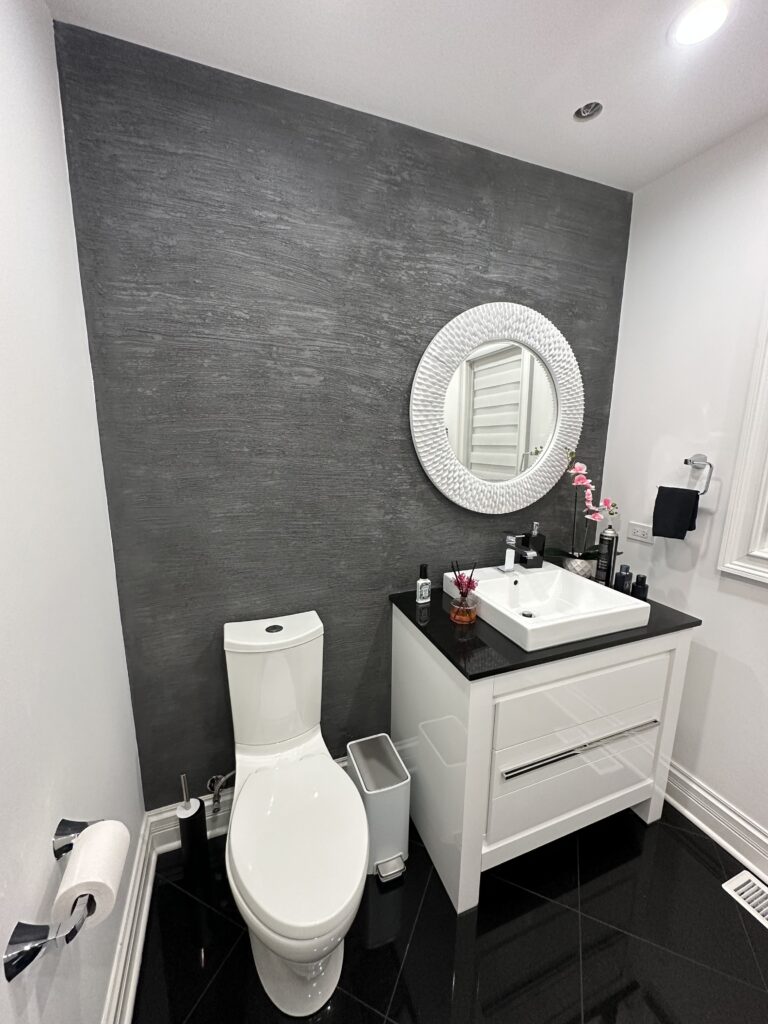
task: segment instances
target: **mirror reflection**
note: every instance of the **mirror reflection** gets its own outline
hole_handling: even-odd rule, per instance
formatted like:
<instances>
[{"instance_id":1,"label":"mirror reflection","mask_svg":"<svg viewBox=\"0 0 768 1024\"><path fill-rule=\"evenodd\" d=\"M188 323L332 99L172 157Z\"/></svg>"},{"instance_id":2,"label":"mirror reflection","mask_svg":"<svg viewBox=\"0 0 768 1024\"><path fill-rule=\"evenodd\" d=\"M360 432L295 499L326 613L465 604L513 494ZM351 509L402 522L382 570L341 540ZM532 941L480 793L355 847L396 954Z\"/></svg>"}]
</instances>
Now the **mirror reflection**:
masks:
<instances>
[{"instance_id":1,"label":"mirror reflection","mask_svg":"<svg viewBox=\"0 0 768 1024\"><path fill-rule=\"evenodd\" d=\"M553 435L557 413L556 391L551 375L542 361L525 345L505 340L488 342L475 349L456 370L447 390L445 402L445 427L449 441L459 461L478 478L485 481L508 481L530 468L545 451Z\"/></svg>"}]
</instances>

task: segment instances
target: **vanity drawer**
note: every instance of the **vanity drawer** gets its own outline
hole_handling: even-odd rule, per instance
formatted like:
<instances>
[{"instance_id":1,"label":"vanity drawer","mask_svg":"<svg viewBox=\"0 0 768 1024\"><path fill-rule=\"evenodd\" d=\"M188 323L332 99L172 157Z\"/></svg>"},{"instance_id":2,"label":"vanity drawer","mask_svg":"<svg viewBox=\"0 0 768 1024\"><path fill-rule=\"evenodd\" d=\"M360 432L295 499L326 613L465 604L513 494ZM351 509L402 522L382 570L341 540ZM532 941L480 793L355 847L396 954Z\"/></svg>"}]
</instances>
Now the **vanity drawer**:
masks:
<instances>
[{"instance_id":1,"label":"vanity drawer","mask_svg":"<svg viewBox=\"0 0 768 1024\"><path fill-rule=\"evenodd\" d=\"M498 750L653 702L663 701L669 666L669 654L667 652L575 676L524 692L499 699L496 704L493 747Z\"/></svg>"},{"instance_id":2,"label":"vanity drawer","mask_svg":"<svg viewBox=\"0 0 768 1024\"><path fill-rule=\"evenodd\" d=\"M560 752L564 759L535 766L524 764L503 768L511 773L521 772L505 779L502 774L502 751L495 754L493 768L494 776L489 807L486 841L493 843L537 827L635 785L651 781L658 737L658 724L653 724L575 753Z\"/></svg>"},{"instance_id":3,"label":"vanity drawer","mask_svg":"<svg viewBox=\"0 0 768 1024\"><path fill-rule=\"evenodd\" d=\"M588 745L592 747L600 746L649 731L660 722L662 701L656 700L578 725L571 725L564 729L493 752L490 796L495 797L506 791L504 776L513 772L519 776L533 771L532 766L542 761L562 764L565 771L575 766L570 763L570 753Z\"/></svg>"}]
</instances>

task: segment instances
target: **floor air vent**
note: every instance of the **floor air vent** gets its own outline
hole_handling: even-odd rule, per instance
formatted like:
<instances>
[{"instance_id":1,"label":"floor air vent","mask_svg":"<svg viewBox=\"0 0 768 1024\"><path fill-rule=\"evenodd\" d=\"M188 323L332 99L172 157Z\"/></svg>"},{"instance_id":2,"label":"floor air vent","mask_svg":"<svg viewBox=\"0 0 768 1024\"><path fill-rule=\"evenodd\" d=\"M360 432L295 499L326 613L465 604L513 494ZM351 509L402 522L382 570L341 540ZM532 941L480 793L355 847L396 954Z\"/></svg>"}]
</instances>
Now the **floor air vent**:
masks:
<instances>
[{"instance_id":1,"label":"floor air vent","mask_svg":"<svg viewBox=\"0 0 768 1024\"><path fill-rule=\"evenodd\" d=\"M747 871L743 871L724 883L722 887L747 910L766 927L768 927L768 886L763 882Z\"/></svg>"}]
</instances>

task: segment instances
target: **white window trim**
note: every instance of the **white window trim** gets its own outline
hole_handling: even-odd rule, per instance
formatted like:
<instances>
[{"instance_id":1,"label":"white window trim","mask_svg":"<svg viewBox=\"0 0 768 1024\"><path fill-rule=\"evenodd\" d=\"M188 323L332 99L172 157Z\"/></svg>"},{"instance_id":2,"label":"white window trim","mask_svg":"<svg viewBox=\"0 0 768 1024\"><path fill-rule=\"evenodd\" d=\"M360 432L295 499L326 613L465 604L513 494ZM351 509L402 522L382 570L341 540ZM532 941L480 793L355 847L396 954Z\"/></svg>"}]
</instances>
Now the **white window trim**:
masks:
<instances>
[{"instance_id":1,"label":"white window trim","mask_svg":"<svg viewBox=\"0 0 768 1024\"><path fill-rule=\"evenodd\" d=\"M736 575L768 585L768 308L767 304L761 332L761 342L758 347L740 441L718 568L725 573Z\"/></svg>"}]
</instances>

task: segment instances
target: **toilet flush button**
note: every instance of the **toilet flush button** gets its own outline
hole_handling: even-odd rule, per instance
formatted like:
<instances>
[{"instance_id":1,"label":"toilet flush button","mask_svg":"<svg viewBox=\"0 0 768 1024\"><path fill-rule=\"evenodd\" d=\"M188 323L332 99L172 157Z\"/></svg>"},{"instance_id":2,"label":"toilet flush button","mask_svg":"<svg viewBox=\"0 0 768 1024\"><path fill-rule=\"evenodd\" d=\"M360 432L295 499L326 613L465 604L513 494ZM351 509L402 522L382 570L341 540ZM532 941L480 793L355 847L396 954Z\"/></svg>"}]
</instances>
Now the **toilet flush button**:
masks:
<instances>
[{"instance_id":1,"label":"toilet flush button","mask_svg":"<svg viewBox=\"0 0 768 1024\"><path fill-rule=\"evenodd\" d=\"M276 633L282 631L284 627L278 624L274 624L266 627L266 632L271 633Z\"/></svg>"}]
</instances>

